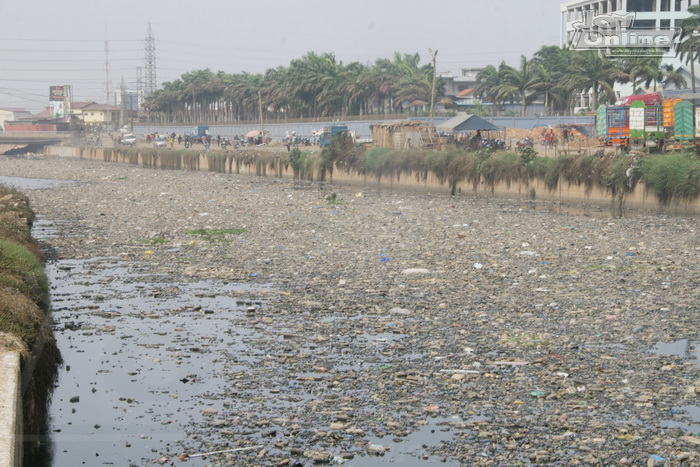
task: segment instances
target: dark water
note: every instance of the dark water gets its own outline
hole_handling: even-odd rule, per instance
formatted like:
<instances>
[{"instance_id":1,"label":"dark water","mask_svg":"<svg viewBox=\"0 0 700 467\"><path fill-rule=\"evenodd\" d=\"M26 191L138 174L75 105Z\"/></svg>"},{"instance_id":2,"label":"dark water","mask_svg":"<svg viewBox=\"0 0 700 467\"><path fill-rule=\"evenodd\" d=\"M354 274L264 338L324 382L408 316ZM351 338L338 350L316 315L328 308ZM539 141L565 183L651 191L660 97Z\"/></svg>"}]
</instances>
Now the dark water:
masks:
<instances>
[{"instance_id":1,"label":"dark water","mask_svg":"<svg viewBox=\"0 0 700 467\"><path fill-rule=\"evenodd\" d=\"M234 354L244 362L247 343L257 333L238 322L243 318L243 305L234 297L251 288L237 284L216 284L206 281L187 284L165 284L138 274L111 258L96 258L88 261L63 260L49 265L47 271L51 281L56 336L65 361L51 405L51 447L54 466L149 464L164 456L178 456L188 443L187 428L203 422L202 408L222 409L223 397L206 397L225 393L226 379L222 364ZM189 465L207 465L206 460L193 458Z\"/></svg>"},{"instance_id":2,"label":"dark water","mask_svg":"<svg viewBox=\"0 0 700 467\"><path fill-rule=\"evenodd\" d=\"M700 341L694 341L687 339L683 339L676 341L667 343L663 342L658 342L651 352L663 355L675 355L683 358L693 363L696 367L700 368ZM700 436L700 406L696 405L685 405L687 406L674 407L672 415L683 415L686 421L661 420L661 426L667 428L679 428Z\"/></svg>"},{"instance_id":3,"label":"dark water","mask_svg":"<svg viewBox=\"0 0 700 467\"><path fill-rule=\"evenodd\" d=\"M201 412L212 409L219 412L214 418L225 418L233 403L240 410L256 410L228 396L230 371L256 371L266 358L255 345L265 331L249 318L248 309L264 305L246 298L251 291L272 290L271 286L255 286L208 281L172 284L168 277L149 274L116 258L105 258L83 260L59 260L46 265L51 284L54 330L65 361L50 408L50 437L45 440L45 457L38 464L62 467L85 465L150 465L166 457L177 463L180 453L202 453L202 442L227 444L232 439L211 428L212 417ZM454 431L448 425L449 419L435 418L411 435L401 439L366 437L367 441L389 448L384 456L358 456L344 464L355 467L394 464L409 466L439 465L459 465L450 460L429 455L428 448L453 439ZM36 236L50 242L55 224L39 220L35 225ZM360 340L381 344L401 337L389 333L359 336ZM271 445L272 441L257 434L245 438L269 449L272 455L285 455ZM185 463L194 466L210 465L215 458L191 457ZM291 402L279 401L280 416ZM300 401L313 396L299 393Z\"/></svg>"}]
</instances>

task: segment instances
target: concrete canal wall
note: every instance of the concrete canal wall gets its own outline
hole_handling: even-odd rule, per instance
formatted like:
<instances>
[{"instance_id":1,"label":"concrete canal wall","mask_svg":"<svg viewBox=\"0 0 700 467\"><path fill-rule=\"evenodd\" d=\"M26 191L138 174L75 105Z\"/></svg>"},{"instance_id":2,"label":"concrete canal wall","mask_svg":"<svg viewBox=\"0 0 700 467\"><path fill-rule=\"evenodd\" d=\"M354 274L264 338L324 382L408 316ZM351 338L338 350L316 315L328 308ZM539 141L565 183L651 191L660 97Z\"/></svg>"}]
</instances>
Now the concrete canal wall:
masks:
<instances>
[{"instance_id":1,"label":"concrete canal wall","mask_svg":"<svg viewBox=\"0 0 700 467\"><path fill-rule=\"evenodd\" d=\"M21 466L24 458L37 451L38 443L25 442L46 433L48 421L46 407L55 385L58 369L63 360L57 347L49 318L49 288L39 243L33 237L31 231L35 217L30 207L29 197L17 190L7 186L3 183L0 188L0 286L0 376L0 466Z\"/></svg>"},{"instance_id":2,"label":"concrete canal wall","mask_svg":"<svg viewBox=\"0 0 700 467\"><path fill-rule=\"evenodd\" d=\"M502 197L527 200L533 188L537 200L573 203L583 203L607 208L612 206L612 195L605 190L594 188L588 192L582 186L570 185L562 181L556 190L549 190L541 180L533 180L527 187L521 183L500 183L492 187L482 182L475 186L467 182L460 183L458 187L459 193L469 193L479 196ZM441 183L432 173L423 181L417 180L415 176L405 175L399 180L393 180L385 176L379 182L373 177L335 170L333 176L334 183L364 187L387 189L408 189L436 193L449 193L450 189L447 183ZM634 191L625 195L624 208L668 213L674 215L687 215L694 216L700 213L700 200L666 206L660 203L640 182ZM106 156L106 151L102 148L84 148L53 146L48 146L44 149L46 155L87 159L123 163L135 163L145 167L162 168L159 159L148 156L151 148L144 148L144 152L135 160L120 156ZM254 164L242 164L237 168L229 161L226 166L226 172L293 179L292 167L281 162L272 167L261 167ZM187 170L210 171L207 155L203 152L194 160L181 161L178 167ZM280 161L286 160L286 149L279 149ZM240 151L254 154L256 150L241 149Z\"/></svg>"},{"instance_id":3,"label":"concrete canal wall","mask_svg":"<svg viewBox=\"0 0 700 467\"><path fill-rule=\"evenodd\" d=\"M0 350L0 373L3 377L0 381L0 466L17 467L22 466L22 404L20 384L20 352Z\"/></svg>"}]
</instances>

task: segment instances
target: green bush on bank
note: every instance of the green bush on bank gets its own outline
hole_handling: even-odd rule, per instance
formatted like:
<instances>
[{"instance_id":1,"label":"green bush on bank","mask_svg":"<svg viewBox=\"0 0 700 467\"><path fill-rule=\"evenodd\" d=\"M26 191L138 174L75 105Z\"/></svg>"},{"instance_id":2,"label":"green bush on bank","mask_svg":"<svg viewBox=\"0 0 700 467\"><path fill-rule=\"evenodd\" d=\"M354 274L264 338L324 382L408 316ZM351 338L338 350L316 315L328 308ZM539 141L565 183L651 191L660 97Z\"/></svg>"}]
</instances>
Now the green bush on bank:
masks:
<instances>
[{"instance_id":1,"label":"green bush on bank","mask_svg":"<svg viewBox=\"0 0 700 467\"><path fill-rule=\"evenodd\" d=\"M640 161L639 171L647 189L652 191L661 204L665 205L696 200L700 195L700 161L696 154L682 153L675 153L662 156L645 158Z\"/></svg>"},{"instance_id":2,"label":"green bush on bank","mask_svg":"<svg viewBox=\"0 0 700 467\"><path fill-rule=\"evenodd\" d=\"M632 156L625 154L599 151L593 155L564 155L556 157L538 157L534 151L526 154L481 150L474 152L455 149L447 151L412 149L401 150L377 147L365 150L342 141L334 142L322 151L306 152L294 147L290 152L252 149L230 150L213 150L203 153L198 150L160 150L157 155L148 155L160 161L161 166L198 169L199 158L205 154L210 171L237 173L243 168L265 177L270 169L277 177L290 167L296 180L325 180L327 174L332 177L334 169L372 179L379 185L386 179L391 183L400 182L402 177L414 177L419 182L426 182L433 176L439 183L448 185L452 194L462 189L458 185L466 183L475 191L481 182L493 191L498 184L521 184L527 188L533 181L539 181L551 192L565 184L582 188L588 196L595 188L609 193L620 210L626 194L632 191L640 181L662 204L691 202L700 198L700 162L697 155L685 153ZM137 148L114 149L125 159L137 163L143 151Z\"/></svg>"},{"instance_id":3,"label":"green bush on bank","mask_svg":"<svg viewBox=\"0 0 700 467\"><path fill-rule=\"evenodd\" d=\"M23 379L23 426L25 435L44 435L47 429L47 404L55 383L62 360L47 316L49 311L49 294L48 283L38 245L31 236L31 224L34 218L27 196L0 185L0 346L20 353L23 372L31 371L29 380Z\"/></svg>"}]
</instances>

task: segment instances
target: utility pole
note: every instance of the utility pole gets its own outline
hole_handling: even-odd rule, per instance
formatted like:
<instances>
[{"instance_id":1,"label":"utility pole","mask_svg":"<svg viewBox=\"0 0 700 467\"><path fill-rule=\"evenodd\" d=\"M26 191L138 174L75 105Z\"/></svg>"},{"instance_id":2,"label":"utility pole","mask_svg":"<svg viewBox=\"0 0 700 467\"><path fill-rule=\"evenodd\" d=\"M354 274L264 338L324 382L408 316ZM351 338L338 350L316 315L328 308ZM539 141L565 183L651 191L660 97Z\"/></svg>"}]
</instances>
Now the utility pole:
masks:
<instances>
[{"instance_id":1,"label":"utility pole","mask_svg":"<svg viewBox=\"0 0 700 467\"><path fill-rule=\"evenodd\" d=\"M143 83L142 72L143 68L139 66L140 67L136 67L137 99L137 114L139 117L142 115L143 95Z\"/></svg>"},{"instance_id":2,"label":"utility pole","mask_svg":"<svg viewBox=\"0 0 700 467\"><path fill-rule=\"evenodd\" d=\"M436 66L436 57L438 52L437 50L433 51L430 47L427 52L432 56L433 74L431 93L431 101L430 112L431 124L434 125L434 111L436 88L437 73Z\"/></svg>"},{"instance_id":3,"label":"utility pole","mask_svg":"<svg viewBox=\"0 0 700 467\"><path fill-rule=\"evenodd\" d=\"M120 88L120 99L121 103L120 108L120 129L126 125L126 96L127 92L126 85L123 75L122 78Z\"/></svg>"},{"instance_id":4,"label":"utility pole","mask_svg":"<svg viewBox=\"0 0 700 467\"><path fill-rule=\"evenodd\" d=\"M108 104L110 103L110 70L109 55L109 51L108 40L105 40L104 44L105 46L105 71L106 75L105 88L105 93L106 99L105 103Z\"/></svg>"},{"instance_id":5,"label":"utility pole","mask_svg":"<svg viewBox=\"0 0 700 467\"><path fill-rule=\"evenodd\" d=\"M264 131L264 124L263 120L262 103L261 93L262 92L258 91L259 99L259 111L260 117L261 131L263 142L265 138Z\"/></svg>"}]
</instances>

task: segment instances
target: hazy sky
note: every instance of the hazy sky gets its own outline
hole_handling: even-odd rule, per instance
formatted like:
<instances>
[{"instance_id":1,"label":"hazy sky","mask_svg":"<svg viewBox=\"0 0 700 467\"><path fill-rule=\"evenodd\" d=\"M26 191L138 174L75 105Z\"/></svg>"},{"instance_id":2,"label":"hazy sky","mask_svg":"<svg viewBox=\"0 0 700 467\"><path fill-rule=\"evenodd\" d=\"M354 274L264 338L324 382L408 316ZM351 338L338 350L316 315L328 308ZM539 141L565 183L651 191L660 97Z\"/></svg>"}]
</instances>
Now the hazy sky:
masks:
<instances>
[{"instance_id":1,"label":"hazy sky","mask_svg":"<svg viewBox=\"0 0 700 467\"><path fill-rule=\"evenodd\" d=\"M377 58L392 58L395 51L412 54L419 53L424 64L430 62L429 49L437 50L437 71L459 74L461 68L498 64L503 60L515 66L522 54L529 57L543 45L558 45L560 37L560 0L276 0L213 0L205 1L161 0L67 0L2 1L0 4L0 107L16 107L38 112L48 105L49 85L72 85L76 101L92 100L106 103L105 83L109 80L111 91L117 89L123 77L129 89L136 88L136 68L144 65L144 48L149 22L156 40L157 82L172 81L187 71L209 68L213 71L263 73L312 51L318 53L331 52L345 64L355 61L371 65ZM106 71L107 55L109 59L109 75Z\"/></svg>"}]
</instances>

